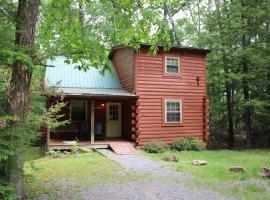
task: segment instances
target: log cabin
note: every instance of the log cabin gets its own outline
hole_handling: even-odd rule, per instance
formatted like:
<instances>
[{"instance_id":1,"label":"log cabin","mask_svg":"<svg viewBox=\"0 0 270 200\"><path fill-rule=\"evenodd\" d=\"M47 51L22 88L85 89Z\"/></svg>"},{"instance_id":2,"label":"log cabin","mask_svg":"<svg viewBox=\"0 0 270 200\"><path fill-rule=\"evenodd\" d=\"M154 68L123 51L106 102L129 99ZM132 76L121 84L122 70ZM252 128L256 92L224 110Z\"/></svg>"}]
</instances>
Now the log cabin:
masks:
<instances>
[{"instance_id":1,"label":"log cabin","mask_svg":"<svg viewBox=\"0 0 270 200\"><path fill-rule=\"evenodd\" d=\"M78 140L81 145L93 148L104 148L114 142L131 142L137 146L153 140L163 141L167 143L184 136L191 136L206 142L208 136L208 102L206 86L206 70L205 61L210 49L204 49L173 46L169 51L165 51L162 45L157 45L158 51L156 55L149 54L150 44L141 43L139 49L135 50L134 48L122 45L112 47L108 57L112 63L110 72L106 70L103 76L97 68L91 67L86 71L76 69L76 64L67 64L64 57L57 57L53 60L48 61L45 76L45 88L56 87L64 96L64 101L68 103L61 111L65 119L70 119L70 124L54 129L44 126L41 131L46 138L48 149L63 149L70 148L70 141ZM47 97L49 102L54 97Z\"/></svg>"}]
</instances>

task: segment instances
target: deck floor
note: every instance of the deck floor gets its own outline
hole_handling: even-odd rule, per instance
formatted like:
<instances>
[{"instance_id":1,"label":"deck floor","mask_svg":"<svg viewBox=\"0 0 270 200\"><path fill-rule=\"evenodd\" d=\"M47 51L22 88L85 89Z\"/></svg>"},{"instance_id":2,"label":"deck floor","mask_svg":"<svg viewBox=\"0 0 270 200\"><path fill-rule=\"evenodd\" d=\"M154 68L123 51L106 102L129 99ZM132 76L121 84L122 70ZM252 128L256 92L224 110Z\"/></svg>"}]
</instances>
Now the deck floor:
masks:
<instances>
[{"instance_id":1,"label":"deck floor","mask_svg":"<svg viewBox=\"0 0 270 200\"><path fill-rule=\"evenodd\" d=\"M121 139L110 139L112 140L99 141L95 141L92 145L90 141L80 141L78 142L78 146L89 148L109 148L110 145L114 146L120 144L118 145L128 144L134 146L135 146L135 143L127 140ZM57 139L50 139L48 146L49 150L52 149L64 149L62 150L68 149L72 149L70 148L74 145L70 144L67 144L63 143L63 140Z\"/></svg>"}]
</instances>

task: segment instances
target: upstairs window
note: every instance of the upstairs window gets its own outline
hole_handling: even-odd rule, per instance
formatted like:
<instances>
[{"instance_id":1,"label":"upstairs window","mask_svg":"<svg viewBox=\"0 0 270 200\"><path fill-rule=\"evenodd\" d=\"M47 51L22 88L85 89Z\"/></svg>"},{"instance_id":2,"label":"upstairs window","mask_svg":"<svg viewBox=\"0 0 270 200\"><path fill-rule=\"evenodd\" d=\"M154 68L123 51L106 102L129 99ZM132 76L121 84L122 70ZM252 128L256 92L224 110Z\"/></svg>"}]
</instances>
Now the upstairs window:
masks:
<instances>
[{"instance_id":1,"label":"upstairs window","mask_svg":"<svg viewBox=\"0 0 270 200\"><path fill-rule=\"evenodd\" d=\"M86 102L84 101L72 101L70 102L71 116L71 121L75 122L79 122L86 121L86 115L87 117L86 108Z\"/></svg>"},{"instance_id":2,"label":"upstairs window","mask_svg":"<svg viewBox=\"0 0 270 200\"><path fill-rule=\"evenodd\" d=\"M180 73L180 69L179 58L177 57L165 57L165 72L168 73L178 74Z\"/></svg>"},{"instance_id":3,"label":"upstairs window","mask_svg":"<svg viewBox=\"0 0 270 200\"><path fill-rule=\"evenodd\" d=\"M182 101L180 100L165 100L165 123L181 123L182 121Z\"/></svg>"}]
</instances>

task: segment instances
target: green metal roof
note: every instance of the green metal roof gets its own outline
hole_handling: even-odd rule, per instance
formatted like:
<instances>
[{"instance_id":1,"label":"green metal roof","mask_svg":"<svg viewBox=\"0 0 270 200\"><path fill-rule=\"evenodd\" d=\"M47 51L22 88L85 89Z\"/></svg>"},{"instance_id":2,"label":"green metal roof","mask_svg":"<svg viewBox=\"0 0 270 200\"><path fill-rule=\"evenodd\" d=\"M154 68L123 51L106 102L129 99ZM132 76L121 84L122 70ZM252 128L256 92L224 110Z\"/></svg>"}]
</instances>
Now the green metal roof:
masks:
<instances>
[{"instance_id":1,"label":"green metal roof","mask_svg":"<svg viewBox=\"0 0 270 200\"><path fill-rule=\"evenodd\" d=\"M86 71L80 70L75 68L78 64L74 63L68 64L64 62L67 58L59 56L52 60L48 60L45 75L45 83L46 87L55 87L59 90L63 91L64 94L69 95L99 96L109 95L110 96L135 96L134 94L122 89L116 72L114 66L112 66L112 70L113 74L106 70L103 76L97 68L91 67Z\"/></svg>"},{"instance_id":2,"label":"green metal roof","mask_svg":"<svg viewBox=\"0 0 270 200\"><path fill-rule=\"evenodd\" d=\"M45 80L46 86L57 86L61 88L92 88L99 89L97 88L106 89L117 89L121 88L117 75L113 66L112 70L114 75L107 70L105 72L102 76L97 68L91 67L86 72L82 70L75 68L78 64L69 64L65 63L65 57L58 56L53 60L48 60L47 63L48 67L46 67Z\"/></svg>"}]
</instances>

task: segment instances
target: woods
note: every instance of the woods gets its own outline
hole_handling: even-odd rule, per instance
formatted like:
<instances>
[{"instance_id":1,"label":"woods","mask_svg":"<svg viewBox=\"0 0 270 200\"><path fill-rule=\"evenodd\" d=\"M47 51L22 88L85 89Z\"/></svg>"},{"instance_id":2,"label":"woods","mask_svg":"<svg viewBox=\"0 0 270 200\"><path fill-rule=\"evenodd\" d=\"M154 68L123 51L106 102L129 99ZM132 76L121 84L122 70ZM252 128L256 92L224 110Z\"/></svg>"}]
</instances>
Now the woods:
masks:
<instances>
[{"instance_id":1,"label":"woods","mask_svg":"<svg viewBox=\"0 0 270 200\"><path fill-rule=\"evenodd\" d=\"M0 178L0 199L24 199L23 176L23 148L36 142L40 136L39 129L47 115L41 81L43 77L47 59L61 54L74 62L80 62L79 69L86 70L91 66L83 61L88 60L95 67L103 66L100 71L106 70L110 64L107 57L110 47L114 45L123 44L138 48L138 42L146 42L153 45L151 49L154 54L159 50L154 46L161 43L168 49L173 45L189 46L213 49L207 60L207 75L210 116L210 131L208 148L261 148L270 146L270 0L257 1L253 0L174 0L166 1L160 0L138 1L129 0L121 1L108 0L102 1L70 0L60 0L56 1L46 0L20 0L16 1L0 0L0 11L1 22L0 27L1 36L0 41Z\"/></svg>"}]
</instances>

